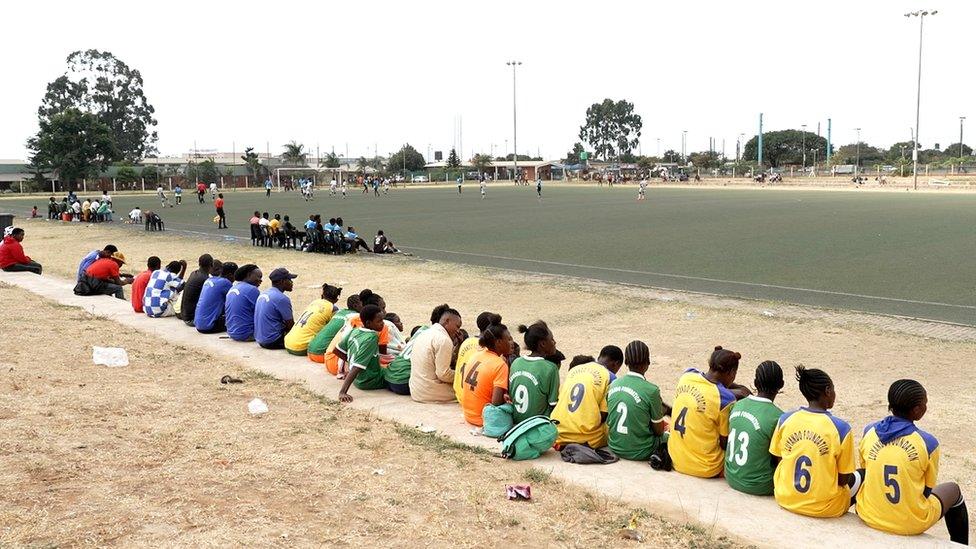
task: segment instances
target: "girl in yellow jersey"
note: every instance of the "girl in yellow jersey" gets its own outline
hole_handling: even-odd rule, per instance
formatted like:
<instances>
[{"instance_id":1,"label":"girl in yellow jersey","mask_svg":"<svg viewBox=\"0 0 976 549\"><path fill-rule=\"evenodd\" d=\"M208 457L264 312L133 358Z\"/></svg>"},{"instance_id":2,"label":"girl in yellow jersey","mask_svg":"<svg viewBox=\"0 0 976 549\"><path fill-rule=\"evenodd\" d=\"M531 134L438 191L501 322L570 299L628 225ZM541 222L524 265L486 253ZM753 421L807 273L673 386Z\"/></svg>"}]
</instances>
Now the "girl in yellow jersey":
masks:
<instances>
[{"instance_id":1,"label":"girl in yellow jersey","mask_svg":"<svg viewBox=\"0 0 976 549\"><path fill-rule=\"evenodd\" d=\"M729 417L730 411L737 398L736 390L745 396L749 390L734 383L741 354L716 346L710 357L708 373L703 373L695 369L689 369L680 377L672 407L672 420L671 433L668 443L668 451L674 469L682 473L703 478L714 478L723 474L724 451L729 430Z\"/></svg>"},{"instance_id":2,"label":"girl in yellow jersey","mask_svg":"<svg viewBox=\"0 0 976 549\"><path fill-rule=\"evenodd\" d=\"M836 396L831 378L821 370L797 366L796 373L799 389L808 402L808 406L784 413L779 420L770 442L770 454L781 458L774 474L774 497L783 508L799 514L817 517L839 517L845 514L850 506L852 497L856 494L862 477L855 469L853 435L848 423L830 414L829 409L833 407Z\"/></svg>"},{"instance_id":3,"label":"girl in yellow jersey","mask_svg":"<svg viewBox=\"0 0 976 549\"><path fill-rule=\"evenodd\" d=\"M914 535L923 533L944 516L952 542L968 545L969 520L967 508L958 484L951 482L936 485L940 453L938 440L928 433L917 428L914 422L920 420L927 411L927 394L921 384L913 380L904 379L893 382L888 391L889 409L892 415L867 426L860 444L861 463L865 469L864 484L857 496L856 511L860 518L873 528L900 535Z\"/></svg>"},{"instance_id":4,"label":"girl in yellow jersey","mask_svg":"<svg viewBox=\"0 0 976 549\"><path fill-rule=\"evenodd\" d=\"M595 449L608 446L608 435L606 420L608 416L607 397L609 387L623 363L623 351L618 347L611 344L602 348L597 361L578 365L571 367L559 391L558 401L550 415L557 423L557 433L556 448L569 444L585 444Z\"/></svg>"}]
</instances>

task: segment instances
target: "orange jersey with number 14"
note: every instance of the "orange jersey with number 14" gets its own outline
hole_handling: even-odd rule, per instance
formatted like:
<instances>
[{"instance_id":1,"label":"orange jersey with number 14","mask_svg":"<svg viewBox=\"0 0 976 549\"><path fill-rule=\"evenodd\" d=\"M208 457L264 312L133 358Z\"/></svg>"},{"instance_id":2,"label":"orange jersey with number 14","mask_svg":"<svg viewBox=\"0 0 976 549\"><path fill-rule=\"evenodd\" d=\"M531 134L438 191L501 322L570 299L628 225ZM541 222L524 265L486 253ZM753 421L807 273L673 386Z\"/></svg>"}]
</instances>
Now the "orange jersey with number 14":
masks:
<instances>
[{"instance_id":1,"label":"orange jersey with number 14","mask_svg":"<svg viewBox=\"0 0 976 549\"><path fill-rule=\"evenodd\" d=\"M481 349L470 357L466 364L460 402L466 421L472 425L483 426L482 412L485 406L491 404L493 392L496 387L508 389L508 366L504 358L489 350Z\"/></svg>"}]
</instances>

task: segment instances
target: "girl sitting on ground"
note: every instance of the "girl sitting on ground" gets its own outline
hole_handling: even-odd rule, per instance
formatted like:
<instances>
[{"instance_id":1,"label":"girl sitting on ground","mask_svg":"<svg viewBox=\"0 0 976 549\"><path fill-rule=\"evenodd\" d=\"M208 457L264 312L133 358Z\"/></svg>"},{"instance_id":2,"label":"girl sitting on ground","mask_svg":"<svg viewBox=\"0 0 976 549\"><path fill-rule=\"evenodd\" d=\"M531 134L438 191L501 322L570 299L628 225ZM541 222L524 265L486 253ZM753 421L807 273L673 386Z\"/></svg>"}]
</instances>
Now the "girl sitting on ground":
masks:
<instances>
[{"instance_id":1,"label":"girl sitting on ground","mask_svg":"<svg viewBox=\"0 0 976 549\"><path fill-rule=\"evenodd\" d=\"M527 418L538 415L549 415L558 400L559 392L559 375L558 366L545 358L558 353L553 335L546 323L540 320L527 327L521 324L517 330L524 335L524 342L530 352L529 356L516 358L511 364L509 378L509 391L514 406L513 421L518 423Z\"/></svg>"}]
</instances>

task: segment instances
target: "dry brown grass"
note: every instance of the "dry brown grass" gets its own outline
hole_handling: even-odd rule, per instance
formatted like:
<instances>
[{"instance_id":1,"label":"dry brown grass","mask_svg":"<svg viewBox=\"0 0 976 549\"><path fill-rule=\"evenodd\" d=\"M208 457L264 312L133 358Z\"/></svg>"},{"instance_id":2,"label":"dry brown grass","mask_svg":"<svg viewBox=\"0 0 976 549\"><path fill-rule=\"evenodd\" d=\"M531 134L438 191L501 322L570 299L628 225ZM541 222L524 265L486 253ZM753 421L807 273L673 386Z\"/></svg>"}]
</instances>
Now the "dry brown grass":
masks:
<instances>
[{"instance_id":1,"label":"dry brown grass","mask_svg":"<svg viewBox=\"0 0 976 549\"><path fill-rule=\"evenodd\" d=\"M0 349L0 484L5 492L0 507L0 545L310 545L383 546L626 545L619 532L633 514L641 518L639 530L655 544L666 546L733 546L696 526L676 524L551 479L545 472L495 458L486 452L376 418L206 354L151 341L143 334L69 307L60 306L19 289L0 287L4 318ZM126 347L132 364L113 370L91 364L91 344ZM508 502L504 496L504 484L529 481L535 490L533 503ZM258 419L247 414L246 403L255 396L269 402L270 412ZM221 385L217 380L226 373L244 378L244 385Z\"/></svg>"}]
</instances>

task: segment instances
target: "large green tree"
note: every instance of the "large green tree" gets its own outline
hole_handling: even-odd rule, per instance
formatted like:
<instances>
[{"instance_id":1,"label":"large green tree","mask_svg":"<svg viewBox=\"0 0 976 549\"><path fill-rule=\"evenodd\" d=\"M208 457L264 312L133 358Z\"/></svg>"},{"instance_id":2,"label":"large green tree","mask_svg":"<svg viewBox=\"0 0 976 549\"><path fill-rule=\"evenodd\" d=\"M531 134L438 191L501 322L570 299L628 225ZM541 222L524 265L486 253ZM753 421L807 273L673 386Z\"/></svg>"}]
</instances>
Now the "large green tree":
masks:
<instances>
[{"instance_id":1,"label":"large green tree","mask_svg":"<svg viewBox=\"0 0 976 549\"><path fill-rule=\"evenodd\" d=\"M68 108L62 112L39 120L40 127L37 135L28 139L27 146L31 153L31 164L40 170L47 171L54 171L60 181L73 190L78 180L96 176L108 166L110 162L120 154L111 129L94 115L75 108Z\"/></svg>"},{"instance_id":2,"label":"large green tree","mask_svg":"<svg viewBox=\"0 0 976 549\"><path fill-rule=\"evenodd\" d=\"M340 165L340 161L338 157L334 152L329 152L324 158L320 160L320 167L331 168L338 168Z\"/></svg>"},{"instance_id":3,"label":"large green tree","mask_svg":"<svg viewBox=\"0 0 976 549\"><path fill-rule=\"evenodd\" d=\"M634 112L634 105L626 100L614 101L608 98L600 103L595 103L587 109L585 122L580 128L578 137L582 141L592 146L597 157L607 160L614 158L620 153L629 153L637 147L641 135L642 125L642 118Z\"/></svg>"},{"instance_id":4,"label":"large green tree","mask_svg":"<svg viewBox=\"0 0 976 549\"><path fill-rule=\"evenodd\" d=\"M568 165L573 165L582 163L580 156L585 150L581 143L578 142L574 144L573 149L568 152L563 162Z\"/></svg>"},{"instance_id":5,"label":"large green tree","mask_svg":"<svg viewBox=\"0 0 976 549\"><path fill-rule=\"evenodd\" d=\"M763 152L762 157L763 163L776 167L793 164L798 165L802 163L804 144L806 148L807 164L812 163L815 150L818 159L825 158L827 143L826 139L811 132L790 129L763 133ZM758 136L753 136L745 145L742 156L743 160L756 161L758 150Z\"/></svg>"},{"instance_id":6,"label":"large green tree","mask_svg":"<svg viewBox=\"0 0 976 549\"><path fill-rule=\"evenodd\" d=\"M487 172L492 165L492 159L490 154L479 154L474 155L471 160L471 163L479 173Z\"/></svg>"},{"instance_id":7,"label":"large green tree","mask_svg":"<svg viewBox=\"0 0 976 549\"><path fill-rule=\"evenodd\" d=\"M298 166L304 166L307 162L307 153L304 149L304 145L292 140L292 141L284 145L284 150L281 156L283 161L287 164L290 164Z\"/></svg>"},{"instance_id":8,"label":"large green tree","mask_svg":"<svg viewBox=\"0 0 976 549\"><path fill-rule=\"evenodd\" d=\"M408 143L403 146L399 151L391 155L387 163L390 170L397 171L405 169L412 172L422 170L426 164L424 156Z\"/></svg>"},{"instance_id":9,"label":"large green tree","mask_svg":"<svg viewBox=\"0 0 976 549\"><path fill-rule=\"evenodd\" d=\"M859 148L857 143L844 145L836 149L831 159L832 163L837 164L854 164L859 162L860 166L872 165L885 162L885 152L861 141Z\"/></svg>"},{"instance_id":10,"label":"large green tree","mask_svg":"<svg viewBox=\"0 0 976 549\"><path fill-rule=\"evenodd\" d=\"M460 160L456 151L453 147L449 154L447 161L447 167L453 169L459 168L461 164Z\"/></svg>"},{"instance_id":11,"label":"large green tree","mask_svg":"<svg viewBox=\"0 0 976 549\"><path fill-rule=\"evenodd\" d=\"M68 67L64 74L48 84L46 93L38 110L39 121L49 121L58 114L72 108L95 115L99 121L109 127L117 146L112 161L122 161L133 162L155 153L158 136L154 128L157 122L153 116L154 108L145 97L142 77L139 71L130 67L111 53L92 49L72 52L67 58Z\"/></svg>"}]
</instances>

